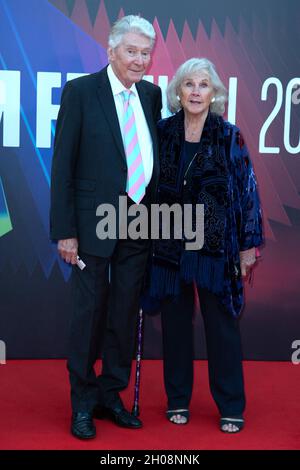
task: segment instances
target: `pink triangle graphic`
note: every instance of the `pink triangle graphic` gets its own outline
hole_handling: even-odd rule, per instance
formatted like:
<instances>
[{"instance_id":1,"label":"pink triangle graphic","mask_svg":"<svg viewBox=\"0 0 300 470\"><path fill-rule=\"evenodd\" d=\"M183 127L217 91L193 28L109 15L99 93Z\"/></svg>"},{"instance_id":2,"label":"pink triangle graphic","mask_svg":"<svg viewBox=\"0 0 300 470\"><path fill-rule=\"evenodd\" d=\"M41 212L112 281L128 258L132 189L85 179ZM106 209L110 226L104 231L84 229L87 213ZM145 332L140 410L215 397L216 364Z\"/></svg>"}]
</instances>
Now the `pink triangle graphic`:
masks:
<instances>
[{"instance_id":1,"label":"pink triangle graphic","mask_svg":"<svg viewBox=\"0 0 300 470\"><path fill-rule=\"evenodd\" d=\"M167 48L161 31L158 22L155 17L153 24L157 37L156 42L153 53L152 62L147 72L148 75L154 75L154 83L157 83L158 77L160 75L167 75L170 79L174 74L174 67L171 60L169 52Z\"/></svg>"},{"instance_id":2,"label":"pink triangle graphic","mask_svg":"<svg viewBox=\"0 0 300 470\"><path fill-rule=\"evenodd\" d=\"M166 41L166 46L170 56L173 66L175 70L184 62L186 58L180 41L178 36L173 22L171 18L167 34Z\"/></svg>"},{"instance_id":3,"label":"pink triangle graphic","mask_svg":"<svg viewBox=\"0 0 300 470\"><path fill-rule=\"evenodd\" d=\"M110 22L108 18L105 6L104 0L101 0L101 2L95 21L93 29L93 36L97 42L103 46L105 48L107 48L108 42L108 37L110 30L111 27Z\"/></svg>"},{"instance_id":4,"label":"pink triangle graphic","mask_svg":"<svg viewBox=\"0 0 300 470\"><path fill-rule=\"evenodd\" d=\"M71 17L70 18L73 22L77 24L81 29L91 36L92 36L92 27L90 18L86 4L87 3L80 0L75 0L75 2Z\"/></svg>"}]
</instances>

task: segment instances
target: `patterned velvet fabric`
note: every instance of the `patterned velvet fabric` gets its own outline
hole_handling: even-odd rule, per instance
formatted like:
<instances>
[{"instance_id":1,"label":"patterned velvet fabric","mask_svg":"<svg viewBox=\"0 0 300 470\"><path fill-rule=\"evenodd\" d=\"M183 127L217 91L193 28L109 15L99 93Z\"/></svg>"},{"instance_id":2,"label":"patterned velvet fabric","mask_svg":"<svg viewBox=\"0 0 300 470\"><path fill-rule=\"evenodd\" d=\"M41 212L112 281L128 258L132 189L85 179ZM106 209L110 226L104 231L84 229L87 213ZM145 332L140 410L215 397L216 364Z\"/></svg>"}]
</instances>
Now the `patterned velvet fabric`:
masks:
<instances>
[{"instance_id":1,"label":"patterned velvet fabric","mask_svg":"<svg viewBox=\"0 0 300 470\"><path fill-rule=\"evenodd\" d=\"M186 175L183 171L184 153L184 113L181 111L175 115L159 122L160 156L161 173L158 194L158 204L192 204L194 209L197 203L204 205L204 246L198 251L186 251L184 245L185 240L154 240L149 283L149 292L151 297L161 299L170 295L175 296L179 294L181 281L196 282L199 287L204 287L218 295L228 311L235 316L240 314L243 304L243 287L240 268L239 252L262 244L262 220L255 176L246 145L238 128L212 113L208 114L203 130L199 147ZM195 210L193 210L193 229L196 227Z\"/></svg>"}]
</instances>

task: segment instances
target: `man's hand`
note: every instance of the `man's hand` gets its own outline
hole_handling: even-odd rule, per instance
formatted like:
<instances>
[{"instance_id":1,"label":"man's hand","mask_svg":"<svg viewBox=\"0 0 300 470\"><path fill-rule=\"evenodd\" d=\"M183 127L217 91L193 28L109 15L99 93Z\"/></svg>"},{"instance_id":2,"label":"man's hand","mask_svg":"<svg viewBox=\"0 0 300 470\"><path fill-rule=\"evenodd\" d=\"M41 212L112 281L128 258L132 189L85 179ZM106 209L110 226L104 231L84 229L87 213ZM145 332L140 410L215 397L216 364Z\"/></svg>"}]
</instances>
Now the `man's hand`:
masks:
<instances>
[{"instance_id":1,"label":"man's hand","mask_svg":"<svg viewBox=\"0 0 300 470\"><path fill-rule=\"evenodd\" d=\"M78 242L77 238L72 238L70 239L59 240L58 243L58 249L60 256L68 263L72 263L70 264L75 265L77 260L78 248Z\"/></svg>"},{"instance_id":2,"label":"man's hand","mask_svg":"<svg viewBox=\"0 0 300 470\"><path fill-rule=\"evenodd\" d=\"M251 248L251 249L243 251L240 252L240 262L241 272L243 277L246 277L252 266L255 264L256 260L256 249L255 247Z\"/></svg>"}]
</instances>

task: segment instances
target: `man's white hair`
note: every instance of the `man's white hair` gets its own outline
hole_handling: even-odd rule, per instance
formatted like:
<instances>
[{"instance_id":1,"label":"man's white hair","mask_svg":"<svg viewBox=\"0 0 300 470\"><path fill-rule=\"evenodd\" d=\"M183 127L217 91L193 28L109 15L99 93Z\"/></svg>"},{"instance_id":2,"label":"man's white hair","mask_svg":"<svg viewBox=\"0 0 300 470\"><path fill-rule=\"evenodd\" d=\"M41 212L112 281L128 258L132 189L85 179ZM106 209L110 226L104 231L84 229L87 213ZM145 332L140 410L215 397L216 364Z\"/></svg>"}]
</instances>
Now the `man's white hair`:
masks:
<instances>
[{"instance_id":1,"label":"man's white hair","mask_svg":"<svg viewBox=\"0 0 300 470\"><path fill-rule=\"evenodd\" d=\"M127 15L115 22L110 32L108 40L108 46L114 49L121 43L123 35L130 32L138 33L145 36L151 40L151 47L154 46L156 34L154 29L151 23L145 19L139 16L135 15Z\"/></svg>"}]
</instances>

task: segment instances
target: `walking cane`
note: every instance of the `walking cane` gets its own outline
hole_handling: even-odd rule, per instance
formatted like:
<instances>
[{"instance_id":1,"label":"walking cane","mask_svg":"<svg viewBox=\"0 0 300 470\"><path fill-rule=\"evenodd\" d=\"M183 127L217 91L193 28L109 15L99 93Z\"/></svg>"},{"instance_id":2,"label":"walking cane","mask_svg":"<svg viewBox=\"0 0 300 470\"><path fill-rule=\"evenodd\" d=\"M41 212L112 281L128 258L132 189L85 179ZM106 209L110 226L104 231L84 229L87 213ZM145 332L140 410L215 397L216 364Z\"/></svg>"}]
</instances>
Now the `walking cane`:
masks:
<instances>
[{"instance_id":1,"label":"walking cane","mask_svg":"<svg viewBox=\"0 0 300 470\"><path fill-rule=\"evenodd\" d=\"M139 407L139 403L140 381L141 360L142 350L142 343L143 337L142 339L143 319L143 311L140 307L138 321L137 340L136 367L135 381L134 394L134 402L132 410L132 415L135 416L139 416L140 412Z\"/></svg>"}]
</instances>

